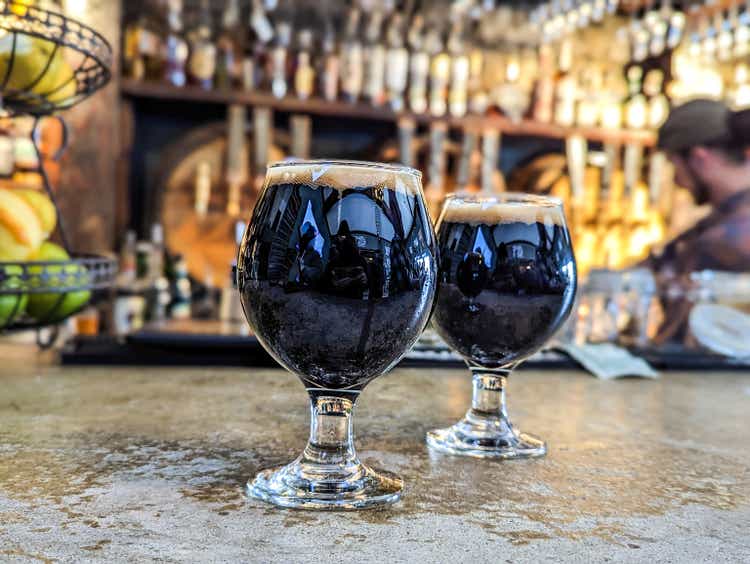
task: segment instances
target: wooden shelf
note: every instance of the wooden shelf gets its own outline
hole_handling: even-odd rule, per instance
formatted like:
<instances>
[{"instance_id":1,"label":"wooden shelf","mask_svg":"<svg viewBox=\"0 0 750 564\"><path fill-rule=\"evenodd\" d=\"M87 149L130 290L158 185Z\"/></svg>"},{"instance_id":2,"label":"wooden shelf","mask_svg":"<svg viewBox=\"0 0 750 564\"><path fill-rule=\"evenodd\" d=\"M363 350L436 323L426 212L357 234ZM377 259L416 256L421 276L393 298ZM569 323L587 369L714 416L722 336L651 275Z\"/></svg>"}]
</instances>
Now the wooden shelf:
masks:
<instances>
[{"instance_id":1,"label":"wooden shelf","mask_svg":"<svg viewBox=\"0 0 750 564\"><path fill-rule=\"evenodd\" d=\"M279 99L269 93L234 90L207 90L191 86L180 88L161 83L122 80L120 88L123 95L133 98L144 98L218 104L237 104L269 107L282 112L300 113L347 118L392 121L405 117L411 118L418 123L444 122L451 127L479 130L492 129L510 135L526 136L561 139L578 134L589 140L598 142L652 146L655 142L655 135L652 131L640 130L613 130L595 127L591 128L566 127L529 120L515 122L500 114L494 114L482 116L470 115L459 118L447 116L437 117L426 114L413 114L406 112L395 112L386 106L378 107L363 103L329 102L319 98L303 100L290 96Z\"/></svg>"}]
</instances>

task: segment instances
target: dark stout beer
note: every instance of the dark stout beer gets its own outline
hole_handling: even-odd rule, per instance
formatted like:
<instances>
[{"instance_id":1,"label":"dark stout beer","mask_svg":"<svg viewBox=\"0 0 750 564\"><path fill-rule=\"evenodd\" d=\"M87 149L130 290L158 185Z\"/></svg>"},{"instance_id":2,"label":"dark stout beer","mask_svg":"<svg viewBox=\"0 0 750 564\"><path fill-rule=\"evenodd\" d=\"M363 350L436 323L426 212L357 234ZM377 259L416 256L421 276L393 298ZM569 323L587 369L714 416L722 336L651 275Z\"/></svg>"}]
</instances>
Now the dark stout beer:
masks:
<instances>
[{"instance_id":1,"label":"dark stout beer","mask_svg":"<svg viewBox=\"0 0 750 564\"><path fill-rule=\"evenodd\" d=\"M245 314L257 337L283 366L300 376L309 388L357 391L397 362L418 337L428 319L435 290L435 239L422 197L418 173L398 167L317 163L281 164L269 168L265 187L239 252L238 279Z\"/></svg>"},{"instance_id":2,"label":"dark stout beer","mask_svg":"<svg viewBox=\"0 0 750 564\"><path fill-rule=\"evenodd\" d=\"M520 361L539 349L564 322L571 308L576 286L576 270L569 237L559 206L530 206L512 202L463 202L453 206L449 200L441 219L438 236L441 261L438 291L433 319L437 330L447 343L469 361L487 367L501 367Z\"/></svg>"}]
</instances>

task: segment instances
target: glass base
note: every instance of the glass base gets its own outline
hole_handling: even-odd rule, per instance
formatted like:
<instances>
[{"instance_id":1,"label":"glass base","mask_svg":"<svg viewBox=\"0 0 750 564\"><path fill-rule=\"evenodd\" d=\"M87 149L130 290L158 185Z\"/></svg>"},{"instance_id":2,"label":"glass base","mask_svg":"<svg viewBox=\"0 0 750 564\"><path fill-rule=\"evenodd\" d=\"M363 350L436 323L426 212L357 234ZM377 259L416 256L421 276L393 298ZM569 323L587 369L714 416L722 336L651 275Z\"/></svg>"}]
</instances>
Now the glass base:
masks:
<instances>
[{"instance_id":1,"label":"glass base","mask_svg":"<svg viewBox=\"0 0 750 564\"><path fill-rule=\"evenodd\" d=\"M328 465L311 464L300 459L286 466L262 471L246 485L248 496L283 507L302 509L327 510L348 510L367 509L385 506L399 501L403 488L403 480L396 475L383 471L376 471L356 461L348 466L345 473L336 472Z\"/></svg>"},{"instance_id":2,"label":"glass base","mask_svg":"<svg viewBox=\"0 0 750 564\"><path fill-rule=\"evenodd\" d=\"M546 455L547 451L546 443L537 437L519 432L512 428L496 429L490 427L472 424L467 418L449 428L434 430L427 433L426 440L429 447L437 451L449 454L481 458L513 459L541 457Z\"/></svg>"}]
</instances>

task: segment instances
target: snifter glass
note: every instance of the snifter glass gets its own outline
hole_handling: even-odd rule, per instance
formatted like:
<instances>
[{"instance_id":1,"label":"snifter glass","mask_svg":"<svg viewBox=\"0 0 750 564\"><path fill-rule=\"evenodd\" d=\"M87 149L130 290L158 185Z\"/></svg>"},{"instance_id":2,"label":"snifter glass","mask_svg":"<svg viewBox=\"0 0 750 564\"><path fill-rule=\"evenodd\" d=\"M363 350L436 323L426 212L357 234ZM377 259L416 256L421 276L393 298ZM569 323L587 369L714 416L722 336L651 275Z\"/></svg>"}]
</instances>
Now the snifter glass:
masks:
<instances>
[{"instance_id":1,"label":"snifter glass","mask_svg":"<svg viewBox=\"0 0 750 564\"><path fill-rule=\"evenodd\" d=\"M416 341L428 320L436 288L436 241L423 196L420 173L412 168L374 163L335 161L280 162L269 167L261 195L238 253L238 284L246 317L261 344L279 363L302 380L311 400L311 429L308 444L299 458L285 467L263 471L248 484L249 495L285 507L324 509L358 509L394 502L399 500L404 483L395 475L370 469L359 461L353 444L352 413L364 386L393 367Z\"/></svg>"},{"instance_id":2,"label":"snifter glass","mask_svg":"<svg viewBox=\"0 0 750 564\"><path fill-rule=\"evenodd\" d=\"M517 458L543 456L546 452L546 444L538 438L518 431L510 421L506 407L505 391L507 378L518 364L540 349L563 324L571 310L576 290L576 265L561 202L554 198L523 194L506 193L493 197L453 195L447 198L437 226L440 256L439 285L433 315L433 325L442 338L464 358L473 376L473 404L464 418L451 427L427 432L427 443L432 449L453 454L487 458Z\"/></svg>"}]
</instances>

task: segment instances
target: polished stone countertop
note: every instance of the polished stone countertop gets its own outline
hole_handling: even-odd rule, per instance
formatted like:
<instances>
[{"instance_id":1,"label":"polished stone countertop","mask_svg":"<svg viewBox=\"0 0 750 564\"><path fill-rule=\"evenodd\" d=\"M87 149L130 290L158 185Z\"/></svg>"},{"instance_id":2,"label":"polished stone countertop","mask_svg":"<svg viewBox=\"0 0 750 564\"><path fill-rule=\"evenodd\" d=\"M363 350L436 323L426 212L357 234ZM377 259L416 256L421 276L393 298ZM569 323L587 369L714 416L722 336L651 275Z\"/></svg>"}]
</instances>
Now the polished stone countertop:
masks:
<instances>
[{"instance_id":1,"label":"polished stone countertop","mask_svg":"<svg viewBox=\"0 0 750 564\"><path fill-rule=\"evenodd\" d=\"M485 461L430 454L422 441L426 430L454 422L468 407L471 378L462 370L398 369L370 385L361 398L356 420L357 443L362 459L402 474L408 484L403 501L388 510L336 513L282 510L245 498L243 483L259 469L291 461L304 446L308 428L306 395L296 378L280 370L117 368L56 367L35 360L9 358L0 363L0 561L130 561L437 562L478 561L506 562L569 561L737 562L750 560L750 373L665 373L660 380L599 381L581 372L519 372L509 380L510 412L521 428L548 439L550 452L543 460L505 462Z\"/></svg>"}]
</instances>

